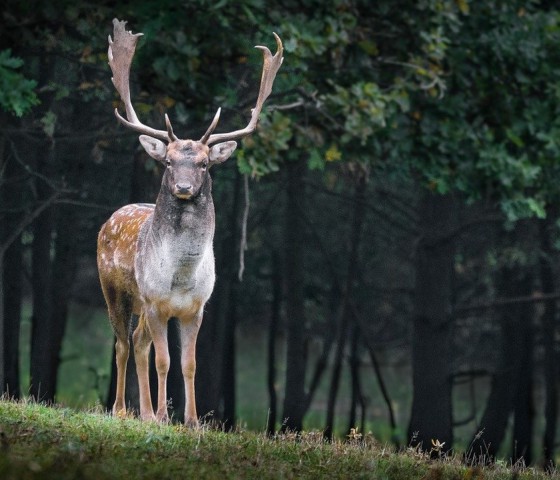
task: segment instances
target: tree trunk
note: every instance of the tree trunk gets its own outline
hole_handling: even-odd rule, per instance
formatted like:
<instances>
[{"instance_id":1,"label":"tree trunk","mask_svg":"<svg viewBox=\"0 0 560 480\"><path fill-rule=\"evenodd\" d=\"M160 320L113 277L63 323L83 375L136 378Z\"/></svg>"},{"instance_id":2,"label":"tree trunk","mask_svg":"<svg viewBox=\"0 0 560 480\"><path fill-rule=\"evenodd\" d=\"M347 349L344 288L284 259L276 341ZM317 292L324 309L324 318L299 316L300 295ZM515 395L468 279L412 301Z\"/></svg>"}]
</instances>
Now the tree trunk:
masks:
<instances>
[{"instance_id":1,"label":"tree trunk","mask_svg":"<svg viewBox=\"0 0 560 480\"><path fill-rule=\"evenodd\" d=\"M381 393L387 408L389 419L389 423L391 427L391 439L393 444L398 448L400 447L397 432L397 426L394 412L391 400L382 374L381 369L374 350L373 345L368 336L367 327L359 315L354 306L353 307L353 311L354 319L358 326L362 334L361 339L364 343L369 355L371 362L378 384Z\"/></svg>"},{"instance_id":2,"label":"tree trunk","mask_svg":"<svg viewBox=\"0 0 560 480\"><path fill-rule=\"evenodd\" d=\"M351 395L351 404L350 408L347 432L350 433L352 428L357 428L357 416L358 406L360 409L360 421L359 430L363 433L365 421L365 403L362 392L360 376L359 334L360 332L357 323L354 323L352 328L350 352Z\"/></svg>"},{"instance_id":3,"label":"tree trunk","mask_svg":"<svg viewBox=\"0 0 560 480\"><path fill-rule=\"evenodd\" d=\"M0 322L0 361L4 361L0 368L0 392L8 394L10 398L20 398L19 347L21 313L22 307L22 293L23 251L20 234L0 258L0 282L3 286L0 290L0 314L4 320ZM4 175L2 205L7 210L2 217L2 223L0 244L4 242L9 232L13 232L18 226L21 216L19 212L23 207L22 183L16 181L17 176L22 172L14 160L3 162L5 141L3 136L0 140L0 165L4 165Z\"/></svg>"},{"instance_id":4,"label":"tree trunk","mask_svg":"<svg viewBox=\"0 0 560 480\"><path fill-rule=\"evenodd\" d=\"M53 310L52 297L53 288L52 283L52 263L51 252L53 244L52 240L54 227L54 208L48 207L34 220L33 229L31 287L32 285L32 315L30 369L30 382L29 393L37 401L53 401L56 387L54 378L50 375L52 371L50 367L51 337L50 324ZM52 178L55 162L55 144L53 138L42 132L38 137L34 152L35 158L34 171L40 175L35 177L35 181L38 203L46 202L52 194L52 186L45 180ZM53 77L56 72L56 59L48 55L41 55L39 69L40 87L45 86ZM38 112L39 116L53 109L54 101L54 92L48 89L41 93L41 106Z\"/></svg>"},{"instance_id":5,"label":"tree trunk","mask_svg":"<svg viewBox=\"0 0 560 480\"><path fill-rule=\"evenodd\" d=\"M0 393L4 393L6 365L5 361L6 357L5 346L6 342L5 327L5 305L4 268L4 260L5 254L3 249L0 249ZM0 171L4 170L6 165L5 154L6 138L3 134L0 138ZM4 226L0 231L5 233L0 235L0 247L4 243L7 230L5 220L3 215L0 215L0 226ZM5 125L5 115L0 115L0 125Z\"/></svg>"},{"instance_id":6,"label":"tree trunk","mask_svg":"<svg viewBox=\"0 0 560 480\"><path fill-rule=\"evenodd\" d=\"M302 216L302 212L305 208L305 191L303 179L306 166L302 161L295 162L286 162L285 172L287 176L285 220L284 231L284 245L285 249L284 260L284 280L286 299L287 331L286 370L285 391L282 417L284 421L281 431L293 431L298 432L302 430L306 403L305 385L306 363L304 291L305 286L304 263L304 247L302 237L305 227Z\"/></svg>"},{"instance_id":7,"label":"tree trunk","mask_svg":"<svg viewBox=\"0 0 560 480\"><path fill-rule=\"evenodd\" d=\"M223 425L226 431L235 430L236 415L236 332L238 317L238 298L241 285L238 273L239 264L230 260L228 266L224 265L224 275L227 275L229 297L227 303L226 317L223 322L224 328L222 371ZM240 248L244 248L240 241L240 232L239 221L242 204L241 199L243 175L236 168L234 188L234 197L230 217L229 230L234 238L224 245L223 251L226 259L239 258ZM249 193L247 190L247 203ZM245 184L247 189L249 185Z\"/></svg>"},{"instance_id":8,"label":"tree trunk","mask_svg":"<svg viewBox=\"0 0 560 480\"><path fill-rule=\"evenodd\" d=\"M321 353L315 364L307 393L304 411L308 410L319 387L322 378L327 369L331 351L337 336L336 328L330 328L325 334ZM339 284L336 278L336 273L333 273L333 283L332 283L329 297L329 306L328 311L331 312L331 317L327 322L335 325L338 317L338 313L342 288Z\"/></svg>"},{"instance_id":9,"label":"tree trunk","mask_svg":"<svg viewBox=\"0 0 560 480\"><path fill-rule=\"evenodd\" d=\"M421 236L417 246L416 259L415 313L413 320L412 355L413 383L413 399L411 417L408 432L409 443L413 446L419 446L426 451L430 451L433 439L445 444L443 451L450 450L453 441L452 420L452 384L450 367L452 355L451 346L452 321L451 317L453 288L455 246L452 234L456 212L454 199L450 196L440 196L426 191L421 199L419 224Z\"/></svg>"},{"instance_id":10,"label":"tree trunk","mask_svg":"<svg viewBox=\"0 0 560 480\"><path fill-rule=\"evenodd\" d=\"M266 428L267 434L271 436L276 433L277 405L276 376L276 343L278 328L281 316L282 288L282 278L281 273L280 260L277 254L273 252L273 259L272 292L273 292L268 340L267 377L267 385L269 396L269 409Z\"/></svg>"},{"instance_id":11,"label":"tree trunk","mask_svg":"<svg viewBox=\"0 0 560 480\"><path fill-rule=\"evenodd\" d=\"M325 429L324 427L323 435L326 440L332 440L334 430L335 412L337 396L339 387L345 348L348 334L350 320L348 314L347 310L343 306L338 328L337 342L331 379L328 396ZM344 293L343 302L347 304L347 297L348 293Z\"/></svg>"},{"instance_id":12,"label":"tree trunk","mask_svg":"<svg viewBox=\"0 0 560 480\"><path fill-rule=\"evenodd\" d=\"M52 347L51 343L52 335L50 323L52 318L53 307L52 302L52 264L51 255L54 224L54 213L52 208L47 208L35 221L33 227L32 262L32 320L30 374L30 395L37 401L53 402L56 388L55 380L51 375L52 371L50 361ZM43 150L39 147L37 151L38 160L37 165L37 171L48 178L54 157L54 145L50 144ZM45 201L50 193L50 189L41 178L37 180L38 201Z\"/></svg>"},{"instance_id":13,"label":"tree trunk","mask_svg":"<svg viewBox=\"0 0 560 480\"><path fill-rule=\"evenodd\" d=\"M520 461L526 465L530 465L532 461L532 444L534 417L533 388L533 372L534 368L533 351L534 330L532 325L533 311L533 304L525 303L520 307L523 317L519 325L522 343L521 350L516 353L520 358L519 363L519 369L516 376L518 384L514 401L514 420L512 454L511 458L513 463Z\"/></svg>"},{"instance_id":14,"label":"tree trunk","mask_svg":"<svg viewBox=\"0 0 560 480\"><path fill-rule=\"evenodd\" d=\"M229 313L226 320L225 329L223 355L222 378L223 412L222 420L225 431L232 431L235 429L236 417L236 397L235 393L236 379L236 349L235 334L237 322L237 298L238 282L231 278L231 284L229 306Z\"/></svg>"},{"instance_id":15,"label":"tree trunk","mask_svg":"<svg viewBox=\"0 0 560 480\"><path fill-rule=\"evenodd\" d=\"M542 319L544 355L545 401L545 429L543 437L543 447L544 467L552 472L555 466L554 456L558 411L558 390L557 383L559 375L558 362L558 357L555 351L555 343L557 335L557 305L556 301L545 302L545 308ZM557 218L555 209L549 209L546 220L539 221L539 231L541 244L540 269L541 283L543 294L550 294L556 291L552 264L557 258L554 254L553 242L551 237Z\"/></svg>"},{"instance_id":16,"label":"tree trunk","mask_svg":"<svg viewBox=\"0 0 560 480\"><path fill-rule=\"evenodd\" d=\"M513 435L521 435L519 448L514 448L514 454L523 453L528 447L526 436L527 426L523 426L527 397L531 392L521 392L520 389L526 388L529 378L521 379L520 375L523 371L522 364L528 360L527 340L533 341L525 337L530 336L531 311L532 305L525 303L518 306L507 308L500 312L501 334L501 358L500 365L493 376L491 391L477 432L471 443L467 455L470 461L490 463L494 461L505 436L510 416L515 404L518 407L516 421L518 431ZM512 298L529 295L531 291L531 283L521 267L503 267L498 284L498 293L501 298ZM514 436L514 446L517 440Z\"/></svg>"},{"instance_id":17,"label":"tree trunk","mask_svg":"<svg viewBox=\"0 0 560 480\"><path fill-rule=\"evenodd\" d=\"M219 317L219 310L216 291L205 310L203 321L197 340L196 355L196 363L197 367L195 379L195 386L196 402L198 414L204 418L205 422L211 423L220 418L221 370L221 343L219 340L222 335L217 320Z\"/></svg>"},{"instance_id":18,"label":"tree trunk","mask_svg":"<svg viewBox=\"0 0 560 480\"><path fill-rule=\"evenodd\" d=\"M55 399L61 351L68 313L68 304L77 263L77 234L71 233L77 224L73 209L62 207L57 210L56 231L58 232L54 246L54 258L52 258L52 235L55 225L54 212L49 208L36 222L34 231L33 254L33 313L31 367L31 382L30 393L37 400L51 402Z\"/></svg>"},{"instance_id":19,"label":"tree trunk","mask_svg":"<svg viewBox=\"0 0 560 480\"><path fill-rule=\"evenodd\" d=\"M365 195L367 184L367 174L364 172L356 178L353 207L353 216L350 237L348 262L346 278L342 293L341 315L338 327L338 337L328 399L326 421L324 436L328 440L332 439L333 434L336 403L344 354L352 316L352 310L351 303L353 284L357 277L359 260L359 250L362 227L365 215Z\"/></svg>"},{"instance_id":20,"label":"tree trunk","mask_svg":"<svg viewBox=\"0 0 560 480\"><path fill-rule=\"evenodd\" d=\"M4 268L4 254L0 252L0 379L1 385L5 385L5 327L4 304L4 274L3 276ZM4 393L4 389L3 386L0 390L1 393Z\"/></svg>"},{"instance_id":21,"label":"tree trunk","mask_svg":"<svg viewBox=\"0 0 560 480\"><path fill-rule=\"evenodd\" d=\"M51 282L52 290L51 294L52 304L51 317L49 323L49 348L47 362L45 366L49 370L47 375L50 381L53 394L46 399L52 402L56 393L59 366L61 361L60 357L63 339L66 327L71 288L74 281L77 263L77 235L72 233L77 223L74 214L75 210L71 207L63 207L58 210L59 217L56 224L57 234L55 245L55 256L53 264L53 274Z\"/></svg>"},{"instance_id":22,"label":"tree trunk","mask_svg":"<svg viewBox=\"0 0 560 480\"><path fill-rule=\"evenodd\" d=\"M22 293L23 249L21 243L21 236L17 239L6 252L4 260L3 270L4 298L3 308L4 316L4 376L2 393L7 393L10 398L18 399L21 395L20 386L19 352L20 330L20 326L22 307Z\"/></svg>"}]
</instances>

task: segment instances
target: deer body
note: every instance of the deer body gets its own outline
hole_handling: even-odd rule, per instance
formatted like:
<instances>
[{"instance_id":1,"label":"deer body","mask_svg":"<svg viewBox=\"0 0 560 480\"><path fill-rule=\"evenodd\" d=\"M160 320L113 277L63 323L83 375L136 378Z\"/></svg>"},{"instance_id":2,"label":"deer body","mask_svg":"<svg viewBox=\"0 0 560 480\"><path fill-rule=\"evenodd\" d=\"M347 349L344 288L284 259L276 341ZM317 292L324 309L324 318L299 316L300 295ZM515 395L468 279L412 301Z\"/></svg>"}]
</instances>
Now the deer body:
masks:
<instances>
[{"instance_id":1,"label":"deer body","mask_svg":"<svg viewBox=\"0 0 560 480\"><path fill-rule=\"evenodd\" d=\"M264 64L259 95L248 126L241 130L223 134L212 134L219 118L220 109L207 131L199 141L177 139L166 114L167 131L153 129L139 122L131 103L128 83L130 66L139 35L124 30L125 23L114 19L114 41L109 38L109 63L114 74L113 82L125 104L127 120L115 111L117 118L126 126L144 134L138 138L147 153L166 167L156 204L132 204L117 210L101 228L98 238L97 260L100 280L116 339L117 386L113 414L125 413L125 389L126 365L129 354L129 337L132 313L139 315L138 328L132 333L139 386L141 419L168 419L166 381L170 362L167 341L167 324L170 317L179 319L181 346L181 365L185 386L185 424L198 425L194 387L196 338L202 319L203 309L212 292L215 279L213 245L215 217L209 168L228 159L238 145L232 139L243 137L254 130L263 103L270 93L275 75L282 62L282 44L276 35L278 51L273 57L267 47L258 47L264 51ZM153 412L149 384L149 351L152 341L154 345L158 385L157 412Z\"/></svg>"}]
</instances>

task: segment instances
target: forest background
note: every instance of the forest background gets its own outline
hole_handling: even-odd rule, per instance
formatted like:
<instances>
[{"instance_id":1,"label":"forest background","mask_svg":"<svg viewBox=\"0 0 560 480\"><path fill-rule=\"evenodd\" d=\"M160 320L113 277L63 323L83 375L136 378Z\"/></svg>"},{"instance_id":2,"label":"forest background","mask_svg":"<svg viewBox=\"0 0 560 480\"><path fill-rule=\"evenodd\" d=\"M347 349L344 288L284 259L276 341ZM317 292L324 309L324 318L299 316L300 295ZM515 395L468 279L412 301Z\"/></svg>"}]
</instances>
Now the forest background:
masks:
<instances>
[{"instance_id":1,"label":"forest background","mask_svg":"<svg viewBox=\"0 0 560 480\"><path fill-rule=\"evenodd\" d=\"M274 46L273 31L284 39L285 59L254 135L243 140L233 159L212 171L217 218L215 249L218 279L207 309L197 348L197 402L199 412L231 429L245 424L270 431L318 428L327 436L371 431L382 440L446 452L450 448L491 459L500 454L517 462L553 464L558 433L559 182L553 180L560 169L560 8L553 1L381 0L286 0L270 3L263 0L93 2L5 0L0 19L0 385L10 395L86 406L90 402L112 403L111 335L96 274L95 247L98 228L118 206L137 201L155 201L161 172L140 148L136 136L118 125L112 111L119 104L107 63L107 40L114 17L127 20L130 30L143 33L132 69L132 99L143 122L161 129L167 112L179 137L198 138L206 129L217 108L222 107L221 129L226 132L245 124L256 98L262 58L253 45ZM182 410L180 371L172 365L169 390L176 419ZM171 322L172 356L178 355ZM129 388L129 400L134 406L134 388Z\"/></svg>"}]
</instances>

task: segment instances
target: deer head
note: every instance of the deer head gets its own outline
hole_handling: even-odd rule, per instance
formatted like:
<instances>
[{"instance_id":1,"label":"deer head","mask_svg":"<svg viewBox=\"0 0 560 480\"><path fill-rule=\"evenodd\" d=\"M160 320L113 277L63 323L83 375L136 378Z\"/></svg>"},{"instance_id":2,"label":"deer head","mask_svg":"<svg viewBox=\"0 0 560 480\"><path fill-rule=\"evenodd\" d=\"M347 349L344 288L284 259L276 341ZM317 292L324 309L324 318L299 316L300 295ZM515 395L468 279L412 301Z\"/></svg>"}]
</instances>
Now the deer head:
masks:
<instances>
[{"instance_id":1,"label":"deer head","mask_svg":"<svg viewBox=\"0 0 560 480\"><path fill-rule=\"evenodd\" d=\"M156 130L140 122L133 108L130 96L129 79L131 65L137 42L142 33L133 34L125 29L126 22L114 19L114 42L109 35L109 64L113 74L112 81L125 105L126 119L115 109L117 120L127 127L142 134L139 138L141 144L151 157L164 164L166 168L162 184L166 186L173 195L180 199L189 199L196 196L204 183L209 167L227 160L238 145L234 140L246 136L254 131L264 102L270 94L276 74L283 61L283 47L280 38L274 33L277 44L277 53L273 56L267 47L257 46L263 53L264 60L263 69L258 97L249 122L245 128L228 133L212 134L219 121L221 109L219 108L210 126L200 140L181 140L174 134L169 117L165 114L166 130Z\"/></svg>"},{"instance_id":2,"label":"deer head","mask_svg":"<svg viewBox=\"0 0 560 480\"><path fill-rule=\"evenodd\" d=\"M167 145L162 141L147 135L140 135L139 141L150 156L164 165L165 169L161 185L178 198L185 200L198 196L208 174L208 170L212 165L221 163L228 159L238 144L234 141L221 142L211 147L198 141L176 139Z\"/></svg>"}]
</instances>

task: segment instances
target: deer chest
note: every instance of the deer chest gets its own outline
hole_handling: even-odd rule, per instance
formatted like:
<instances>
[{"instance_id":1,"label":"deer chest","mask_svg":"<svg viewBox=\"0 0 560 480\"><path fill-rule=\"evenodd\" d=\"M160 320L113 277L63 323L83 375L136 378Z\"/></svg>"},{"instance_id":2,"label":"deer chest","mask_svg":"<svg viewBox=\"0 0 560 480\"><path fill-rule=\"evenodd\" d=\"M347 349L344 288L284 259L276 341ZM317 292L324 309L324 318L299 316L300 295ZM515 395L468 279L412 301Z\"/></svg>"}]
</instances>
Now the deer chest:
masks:
<instances>
[{"instance_id":1,"label":"deer chest","mask_svg":"<svg viewBox=\"0 0 560 480\"><path fill-rule=\"evenodd\" d=\"M214 258L211 246L198 245L191 243L183 243L179 244L163 240L158 243L157 248L145 248L137 253L135 268L135 273L140 295L143 301L149 303L167 302L171 311L182 311L192 304L205 304L212 292L215 278L214 267Z\"/></svg>"}]
</instances>

